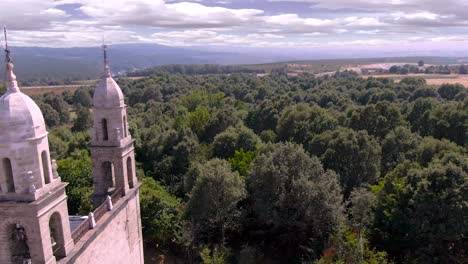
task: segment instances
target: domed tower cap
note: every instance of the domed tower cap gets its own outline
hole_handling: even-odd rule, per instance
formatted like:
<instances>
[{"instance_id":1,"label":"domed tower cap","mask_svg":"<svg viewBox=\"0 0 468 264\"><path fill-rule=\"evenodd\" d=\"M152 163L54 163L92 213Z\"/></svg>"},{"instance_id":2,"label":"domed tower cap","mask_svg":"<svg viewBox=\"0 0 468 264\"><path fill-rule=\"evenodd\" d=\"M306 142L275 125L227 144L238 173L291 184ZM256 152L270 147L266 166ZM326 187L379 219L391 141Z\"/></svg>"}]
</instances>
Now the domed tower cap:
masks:
<instances>
[{"instance_id":1,"label":"domed tower cap","mask_svg":"<svg viewBox=\"0 0 468 264\"><path fill-rule=\"evenodd\" d=\"M107 51L107 45L103 45L104 57L104 73L98 84L93 97L93 106L97 108L117 108L124 107L124 97L122 92L119 86L114 80L111 75L110 68L108 64Z\"/></svg>"},{"instance_id":2,"label":"domed tower cap","mask_svg":"<svg viewBox=\"0 0 468 264\"><path fill-rule=\"evenodd\" d=\"M7 62L5 76L5 83L8 91L0 98L0 142L21 142L29 139L41 137L47 134L44 119L41 111L35 102L26 95L21 92L17 84L16 77L13 70L14 69L6 36L6 28L4 29L6 46L5 50Z\"/></svg>"}]
</instances>

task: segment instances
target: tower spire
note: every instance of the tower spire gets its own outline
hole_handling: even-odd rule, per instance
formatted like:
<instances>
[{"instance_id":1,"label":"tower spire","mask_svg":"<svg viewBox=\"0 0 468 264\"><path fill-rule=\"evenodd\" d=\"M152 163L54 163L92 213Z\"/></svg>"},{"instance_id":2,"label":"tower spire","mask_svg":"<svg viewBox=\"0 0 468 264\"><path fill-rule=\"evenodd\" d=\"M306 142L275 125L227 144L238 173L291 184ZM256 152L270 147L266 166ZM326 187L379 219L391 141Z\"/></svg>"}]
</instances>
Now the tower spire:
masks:
<instances>
[{"instance_id":1,"label":"tower spire","mask_svg":"<svg viewBox=\"0 0 468 264\"><path fill-rule=\"evenodd\" d=\"M104 77L108 78L111 77L110 66L109 68L107 53L107 47L109 47L105 44L102 45L103 50L104 62Z\"/></svg>"},{"instance_id":2,"label":"tower spire","mask_svg":"<svg viewBox=\"0 0 468 264\"><path fill-rule=\"evenodd\" d=\"M4 27L5 48L6 62L5 83L7 88L9 92L18 92L20 91L17 84L16 77L16 76L13 71L14 67L12 59L10 54L11 52L8 46L7 30L5 25Z\"/></svg>"}]
</instances>

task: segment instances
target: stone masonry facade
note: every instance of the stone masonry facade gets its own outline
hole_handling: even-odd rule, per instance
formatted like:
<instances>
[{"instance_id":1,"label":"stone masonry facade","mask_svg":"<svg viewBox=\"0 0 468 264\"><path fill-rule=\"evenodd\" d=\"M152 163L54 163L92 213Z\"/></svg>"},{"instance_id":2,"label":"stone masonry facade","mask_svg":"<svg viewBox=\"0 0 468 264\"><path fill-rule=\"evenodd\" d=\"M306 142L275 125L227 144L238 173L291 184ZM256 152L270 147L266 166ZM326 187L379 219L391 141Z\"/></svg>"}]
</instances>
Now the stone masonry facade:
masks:
<instances>
[{"instance_id":1,"label":"stone masonry facade","mask_svg":"<svg viewBox=\"0 0 468 264\"><path fill-rule=\"evenodd\" d=\"M95 210L86 217L69 217L65 188L67 184L63 182L57 172L57 164L50 156L47 132L43 116L39 108L31 98L21 92L17 84L10 55L7 48L7 64L5 76L7 91L0 99L0 188L0 264L6 264L97 263L101 264L112 263L143 263L143 243L140 214L139 195L140 185L136 177L133 140L129 132L124 98L120 88L111 76L107 61L106 51L104 49L104 74L96 89L93 101L93 113L94 117L91 151L94 190L92 198Z\"/></svg>"}]
</instances>

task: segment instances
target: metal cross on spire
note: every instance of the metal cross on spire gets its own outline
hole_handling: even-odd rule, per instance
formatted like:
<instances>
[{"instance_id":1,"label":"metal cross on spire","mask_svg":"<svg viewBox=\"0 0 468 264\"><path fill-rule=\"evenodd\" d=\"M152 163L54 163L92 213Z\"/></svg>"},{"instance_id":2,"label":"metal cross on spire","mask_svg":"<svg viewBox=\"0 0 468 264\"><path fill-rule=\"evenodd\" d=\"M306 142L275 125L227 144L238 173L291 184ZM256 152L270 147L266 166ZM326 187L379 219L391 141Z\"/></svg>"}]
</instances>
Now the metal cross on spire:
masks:
<instances>
[{"instance_id":1,"label":"metal cross on spire","mask_svg":"<svg viewBox=\"0 0 468 264\"><path fill-rule=\"evenodd\" d=\"M104 36L103 38L103 42L102 46L104 59L104 76L108 78L109 77L111 77L110 66L109 68L108 62L107 51L108 45L104 44Z\"/></svg>"},{"instance_id":2,"label":"metal cross on spire","mask_svg":"<svg viewBox=\"0 0 468 264\"><path fill-rule=\"evenodd\" d=\"M6 26L4 26L4 30L5 46L6 62L9 63L13 62L12 61L11 54L10 56L10 51L8 46L7 31Z\"/></svg>"},{"instance_id":3,"label":"metal cross on spire","mask_svg":"<svg viewBox=\"0 0 468 264\"><path fill-rule=\"evenodd\" d=\"M109 47L105 44L102 44L103 53L104 59L104 63L106 67L108 64L107 51L107 47Z\"/></svg>"}]
</instances>

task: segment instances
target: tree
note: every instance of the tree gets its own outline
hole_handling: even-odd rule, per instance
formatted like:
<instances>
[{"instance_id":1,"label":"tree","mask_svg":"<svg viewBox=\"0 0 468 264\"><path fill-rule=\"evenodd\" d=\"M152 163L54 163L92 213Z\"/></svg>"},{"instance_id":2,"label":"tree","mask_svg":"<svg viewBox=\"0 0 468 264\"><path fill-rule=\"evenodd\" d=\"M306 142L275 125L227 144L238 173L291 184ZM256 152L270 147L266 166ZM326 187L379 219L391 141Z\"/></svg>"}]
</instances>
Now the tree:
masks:
<instances>
[{"instance_id":1,"label":"tree","mask_svg":"<svg viewBox=\"0 0 468 264\"><path fill-rule=\"evenodd\" d=\"M339 229L335 234L333 234L329 242L329 247L324 252L321 258L316 264L333 264L337 263L356 264L391 264L392 262L388 260L386 252L382 251L377 252L371 248L369 241L364 237L360 237L348 227L344 226Z\"/></svg>"},{"instance_id":2,"label":"tree","mask_svg":"<svg viewBox=\"0 0 468 264\"><path fill-rule=\"evenodd\" d=\"M423 139L417 134L413 133L408 129L406 127L400 126L391 131L387 135L382 142L382 154L381 169L382 175L386 175L386 173L394 169L397 165L401 163L405 160L416 160L416 150Z\"/></svg>"},{"instance_id":3,"label":"tree","mask_svg":"<svg viewBox=\"0 0 468 264\"><path fill-rule=\"evenodd\" d=\"M459 68L459 74L463 75L468 74L468 69L465 65L461 65Z\"/></svg>"},{"instance_id":4,"label":"tree","mask_svg":"<svg viewBox=\"0 0 468 264\"><path fill-rule=\"evenodd\" d=\"M61 97L53 95L54 94L49 94L45 97L44 102L49 105L57 112L59 116L60 124L66 124L70 121L69 107L68 103Z\"/></svg>"},{"instance_id":5,"label":"tree","mask_svg":"<svg viewBox=\"0 0 468 264\"><path fill-rule=\"evenodd\" d=\"M213 247L213 251L208 247L204 247L200 253L200 255L203 264L223 264L227 263L228 259L228 250L221 245L220 245Z\"/></svg>"},{"instance_id":6,"label":"tree","mask_svg":"<svg viewBox=\"0 0 468 264\"><path fill-rule=\"evenodd\" d=\"M258 222L255 229L256 233L260 232L259 228L262 228L263 240L271 250L281 250L281 257L290 261L294 259L315 259L321 251L330 234L341 219L341 203L342 197L336 174L331 171L325 171L317 158L309 156L301 146L288 143L282 143L268 146L262 149L252 165L252 170L247 180L253 210Z\"/></svg>"},{"instance_id":7,"label":"tree","mask_svg":"<svg viewBox=\"0 0 468 264\"><path fill-rule=\"evenodd\" d=\"M87 108L93 107L92 106L93 102L90 94L88 90L89 89L85 89L81 88L77 90L76 91L73 96L73 102L75 105L79 104Z\"/></svg>"},{"instance_id":8,"label":"tree","mask_svg":"<svg viewBox=\"0 0 468 264\"><path fill-rule=\"evenodd\" d=\"M465 121L468 120L468 103L466 106L462 103L454 103L450 104L440 104L435 107L430 113L429 120L432 127L432 135L436 138L445 138L450 140L460 145L468 145L467 140L468 132L468 122Z\"/></svg>"},{"instance_id":9,"label":"tree","mask_svg":"<svg viewBox=\"0 0 468 264\"><path fill-rule=\"evenodd\" d=\"M357 131L360 130L366 130L368 134L372 135L381 139L385 137L387 133L394 129L398 126L403 124L403 119L398 108L394 105L387 102L380 102L374 105L370 105L352 110L347 114L348 118L346 124L353 129Z\"/></svg>"},{"instance_id":10,"label":"tree","mask_svg":"<svg viewBox=\"0 0 468 264\"><path fill-rule=\"evenodd\" d=\"M432 98L420 98L415 101L410 108L405 118L410 122L411 130L414 132L418 132L423 136L431 135L433 130L430 119L430 114L436 103Z\"/></svg>"},{"instance_id":11,"label":"tree","mask_svg":"<svg viewBox=\"0 0 468 264\"><path fill-rule=\"evenodd\" d=\"M247 152L241 149L242 150L236 150L233 157L229 158L228 161L230 163L233 170L239 172L240 176L246 177L250 171L251 165L257 154L257 152L255 151L249 151Z\"/></svg>"},{"instance_id":12,"label":"tree","mask_svg":"<svg viewBox=\"0 0 468 264\"><path fill-rule=\"evenodd\" d=\"M317 134L319 134L325 131L334 129L337 125L338 121L323 109L317 106L311 107L305 104L299 104L285 109L281 114L281 116L278 122L277 130L278 138L283 141L291 140L297 143L302 144Z\"/></svg>"},{"instance_id":13,"label":"tree","mask_svg":"<svg viewBox=\"0 0 468 264\"><path fill-rule=\"evenodd\" d=\"M418 61L418 65L419 67L423 67L425 64L423 60L419 60L421 61Z\"/></svg>"},{"instance_id":14,"label":"tree","mask_svg":"<svg viewBox=\"0 0 468 264\"><path fill-rule=\"evenodd\" d=\"M447 100L453 100L457 94L465 90L465 88L463 85L459 84L444 84L440 86L437 91L441 97Z\"/></svg>"},{"instance_id":15,"label":"tree","mask_svg":"<svg viewBox=\"0 0 468 264\"><path fill-rule=\"evenodd\" d=\"M463 153L467 152L462 147L455 144L445 139L439 140L435 139L431 137L425 137L418 146L416 150L415 149L416 155L416 161L423 166L427 166L431 162L436 159L442 158L445 154L450 153Z\"/></svg>"},{"instance_id":16,"label":"tree","mask_svg":"<svg viewBox=\"0 0 468 264\"><path fill-rule=\"evenodd\" d=\"M345 198L348 198L353 188L361 186L364 184L374 184L379 181L380 171L380 166L381 148L377 141L363 130L358 132L345 128L340 128L333 131L328 131L313 138L308 145L308 151L312 154L318 156L326 169L332 169L338 174L344 193Z\"/></svg>"},{"instance_id":17,"label":"tree","mask_svg":"<svg viewBox=\"0 0 468 264\"><path fill-rule=\"evenodd\" d=\"M57 160L66 158L66 156L68 152L68 146L66 142L62 139L59 137L52 131L48 136L49 143L50 157Z\"/></svg>"},{"instance_id":18,"label":"tree","mask_svg":"<svg viewBox=\"0 0 468 264\"><path fill-rule=\"evenodd\" d=\"M458 162L454 162L452 157L450 162L442 161L435 161L427 168L422 169L418 165L406 162L396 167L394 171L387 175L381 184L376 189L377 195L372 232L372 241L380 248L385 250L398 261L421 263L462 263L466 255L466 247L464 239L468 233L466 225L466 214L468 207L466 200L468 193L468 175L466 170L458 164L467 164L466 156L458 155Z\"/></svg>"},{"instance_id":19,"label":"tree","mask_svg":"<svg viewBox=\"0 0 468 264\"><path fill-rule=\"evenodd\" d=\"M209 119L210 121L210 115L208 111L205 107L201 106L197 107L195 111L188 114L188 124L191 129L198 137L198 138L202 137L203 134L205 130L206 124L207 126Z\"/></svg>"},{"instance_id":20,"label":"tree","mask_svg":"<svg viewBox=\"0 0 468 264\"><path fill-rule=\"evenodd\" d=\"M77 105L76 106L76 111L77 117L72 128L73 131L84 131L90 129L92 125L92 118L89 109L84 107L79 104Z\"/></svg>"},{"instance_id":21,"label":"tree","mask_svg":"<svg viewBox=\"0 0 468 264\"><path fill-rule=\"evenodd\" d=\"M238 173L231 171L230 164L226 161L218 159L214 159L209 161L199 168L199 174L190 193L190 198L187 204L187 214L189 219L193 226L195 234L195 241L201 242L220 243L224 243L226 230L235 230L239 225L239 221L240 211L237 204L246 197L245 183Z\"/></svg>"},{"instance_id":22,"label":"tree","mask_svg":"<svg viewBox=\"0 0 468 264\"><path fill-rule=\"evenodd\" d=\"M143 234L146 242L150 241L158 244L167 246L174 243L179 245L183 243L183 234L186 224L184 218L184 213L182 205L178 199L167 192L166 189L153 179L145 176L142 181L142 186L140 192L140 198L141 214Z\"/></svg>"},{"instance_id":23,"label":"tree","mask_svg":"<svg viewBox=\"0 0 468 264\"><path fill-rule=\"evenodd\" d=\"M92 206L91 200L89 198L92 192L93 180L92 176L91 159L86 149L72 153L71 157L57 161L58 169L58 173L62 180L69 183L66 188L68 209L70 215L86 215L91 212Z\"/></svg>"},{"instance_id":24,"label":"tree","mask_svg":"<svg viewBox=\"0 0 468 264\"><path fill-rule=\"evenodd\" d=\"M228 127L237 125L241 122L239 118L236 114L232 114L238 110L232 107L224 107L216 111L212 110L210 115L210 119L206 125L205 130L202 136L201 140L208 142L212 142L215 136L225 131Z\"/></svg>"},{"instance_id":25,"label":"tree","mask_svg":"<svg viewBox=\"0 0 468 264\"><path fill-rule=\"evenodd\" d=\"M277 124L280 114L285 107L291 103L286 100L278 99L273 101L269 100L264 100L251 111L248 114L246 121L247 126L253 129L257 134L265 130L276 130Z\"/></svg>"},{"instance_id":26,"label":"tree","mask_svg":"<svg viewBox=\"0 0 468 264\"><path fill-rule=\"evenodd\" d=\"M250 129L243 126L239 126L235 127L230 127L223 132L219 134L214 138L213 145L213 151L214 155L220 158L228 158L234 155L236 150L251 151L255 150L260 141L259 137Z\"/></svg>"},{"instance_id":27,"label":"tree","mask_svg":"<svg viewBox=\"0 0 468 264\"><path fill-rule=\"evenodd\" d=\"M416 100L420 98L438 98L439 96L439 95L436 90L430 87L424 87L415 90L410 97L409 100L412 101Z\"/></svg>"},{"instance_id":28,"label":"tree","mask_svg":"<svg viewBox=\"0 0 468 264\"><path fill-rule=\"evenodd\" d=\"M60 125L60 117L58 112L48 104L39 102L38 105L40 108L44 118L46 125L50 128Z\"/></svg>"},{"instance_id":29,"label":"tree","mask_svg":"<svg viewBox=\"0 0 468 264\"><path fill-rule=\"evenodd\" d=\"M390 67L389 72L389 73L393 74L397 74L400 70L400 68L398 66L394 65Z\"/></svg>"}]
</instances>

